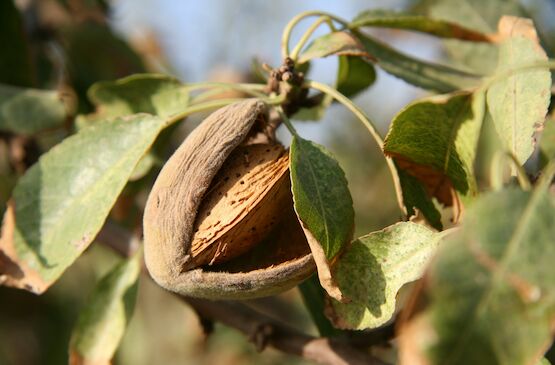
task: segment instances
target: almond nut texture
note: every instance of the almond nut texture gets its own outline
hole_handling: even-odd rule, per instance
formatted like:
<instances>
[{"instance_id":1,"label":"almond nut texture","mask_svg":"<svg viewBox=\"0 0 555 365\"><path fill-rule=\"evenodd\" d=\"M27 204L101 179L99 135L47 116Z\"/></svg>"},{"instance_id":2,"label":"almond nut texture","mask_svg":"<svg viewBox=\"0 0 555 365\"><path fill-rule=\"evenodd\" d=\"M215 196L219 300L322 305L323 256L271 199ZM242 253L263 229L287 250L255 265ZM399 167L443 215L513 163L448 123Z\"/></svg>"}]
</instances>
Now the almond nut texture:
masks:
<instances>
[{"instance_id":1,"label":"almond nut texture","mask_svg":"<svg viewBox=\"0 0 555 365\"><path fill-rule=\"evenodd\" d=\"M218 264L243 254L271 233L279 216L286 211L289 200L288 154L281 145L255 144L236 148L213 180L211 186L199 208L197 216L191 249L192 263L196 266Z\"/></svg>"},{"instance_id":2,"label":"almond nut texture","mask_svg":"<svg viewBox=\"0 0 555 365\"><path fill-rule=\"evenodd\" d=\"M293 287L313 273L315 268L309 248L293 210L288 167L288 152L278 143L247 144L246 140L253 140L254 125L266 117L265 103L255 99L248 99L220 109L210 115L192 132L164 165L148 197L144 217L145 261L150 274L158 284L167 289L184 295L218 299L244 299L274 294Z\"/></svg>"}]
</instances>

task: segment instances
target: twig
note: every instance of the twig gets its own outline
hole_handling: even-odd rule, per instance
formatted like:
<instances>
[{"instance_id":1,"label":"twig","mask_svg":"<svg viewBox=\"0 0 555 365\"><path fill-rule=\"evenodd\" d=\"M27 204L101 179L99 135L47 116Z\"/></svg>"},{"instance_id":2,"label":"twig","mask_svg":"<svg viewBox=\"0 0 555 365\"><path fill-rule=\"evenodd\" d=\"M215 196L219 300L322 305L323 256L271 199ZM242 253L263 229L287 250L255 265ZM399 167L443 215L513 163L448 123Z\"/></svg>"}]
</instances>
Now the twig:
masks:
<instances>
[{"instance_id":1,"label":"twig","mask_svg":"<svg viewBox=\"0 0 555 365\"><path fill-rule=\"evenodd\" d=\"M335 89L325 84L310 80L306 80L304 86L315 89L329 95L342 104L354 114L363 124L371 134L379 148L383 151L384 142L377 129L374 122L369 119L365 112L348 98ZM407 213L405 206L401 184L397 169L392 158L384 156L388 168L390 172L400 210L406 215Z\"/></svg>"},{"instance_id":2,"label":"twig","mask_svg":"<svg viewBox=\"0 0 555 365\"><path fill-rule=\"evenodd\" d=\"M263 349L267 344L283 352L296 355L322 364L337 365L355 365L359 364L374 365L386 365L382 361L370 355L355 349L344 341L326 338L316 338L302 333L238 302L222 301L217 302L201 299L177 296L191 306L201 317L215 320L240 331L250 338L258 349Z\"/></svg>"},{"instance_id":3,"label":"twig","mask_svg":"<svg viewBox=\"0 0 555 365\"><path fill-rule=\"evenodd\" d=\"M349 339L317 338L303 333L276 319L280 317L278 313L270 314L271 306L262 312L250 307L256 302L214 301L175 295L190 306L199 316L202 323L219 322L243 332L260 352L268 345L285 353L296 355L322 364L335 365L387 365L387 364L365 352L352 346ZM139 246L135 235L113 222L108 221L103 227L98 236L98 241L114 250L122 256L129 257ZM371 339L366 339L368 346L374 343ZM361 344L361 338L352 342ZM380 343L384 339L380 338L376 343Z\"/></svg>"}]
</instances>

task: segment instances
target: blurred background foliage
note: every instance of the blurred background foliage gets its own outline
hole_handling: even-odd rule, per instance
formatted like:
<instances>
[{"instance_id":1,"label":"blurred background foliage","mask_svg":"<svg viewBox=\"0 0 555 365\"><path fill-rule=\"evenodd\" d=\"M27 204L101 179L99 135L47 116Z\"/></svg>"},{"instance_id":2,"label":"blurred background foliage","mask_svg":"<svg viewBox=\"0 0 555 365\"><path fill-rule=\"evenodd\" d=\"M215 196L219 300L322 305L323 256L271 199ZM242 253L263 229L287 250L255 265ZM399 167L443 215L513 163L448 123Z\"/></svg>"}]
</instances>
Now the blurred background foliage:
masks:
<instances>
[{"instance_id":1,"label":"blurred background foliage","mask_svg":"<svg viewBox=\"0 0 555 365\"><path fill-rule=\"evenodd\" d=\"M185 82L212 81L238 82L254 80L250 65L254 57L275 67L280 63L279 46L281 31L289 19L302 11L318 9L349 19L364 10L375 7L402 10L423 10L430 1L397 0L393 1L346 0L333 2L288 0L275 2L205 0L201 2L160 0L2 0L0 6L0 83L16 86L57 90L71 116L94 111L85 94L93 82L115 79L138 72L160 72L173 74ZM301 364L307 362L268 349L259 355L243 336L233 330L217 325L213 333L206 337L193 312L172 295L159 288L146 277L141 277L135 313L113 364ZM38 296L22 291L0 287L0 365L67 364L69 337L80 310L95 284L119 259L112 251L98 244L94 244L45 295ZM320 122L309 122L298 125L299 134L325 145L335 154L346 172L355 205L357 236L395 223L400 218L389 177L379 151L367 133L345 109L333 104ZM0 214L17 178L46 151L75 130L71 119L62 126L26 136L0 131ZM410 101L427 93L379 71L374 86L354 99L379 125L383 134L394 114ZM431 37L393 30L372 30L377 36L399 49L421 58L445 61L450 49ZM111 219L133 229L140 226L142 207L157 169L128 185L111 214ZM529 0L521 2L542 32L544 43L552 58L555 47L554 1ZM286 322L316 334L296 289L280 297L277 310ZM154 163L161 164L202 116L198 116L165 132L156 143ZM314 62L311 68L311 78L328 83L334 82L336 59ZM265 305L263 299L250 303L260 308ZM286 133L279 133L287 144Z\"/></svg>"}]
</instances>

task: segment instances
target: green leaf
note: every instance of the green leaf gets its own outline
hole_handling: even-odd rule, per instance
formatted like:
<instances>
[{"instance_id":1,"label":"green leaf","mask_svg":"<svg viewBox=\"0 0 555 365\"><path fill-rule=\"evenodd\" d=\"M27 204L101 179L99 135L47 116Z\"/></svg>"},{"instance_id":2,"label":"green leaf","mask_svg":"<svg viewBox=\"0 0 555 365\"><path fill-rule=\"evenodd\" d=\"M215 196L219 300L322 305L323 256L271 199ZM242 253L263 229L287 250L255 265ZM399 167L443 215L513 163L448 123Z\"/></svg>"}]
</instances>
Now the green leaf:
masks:
<instances>
[{"instance_id":1,"label":"green leaf","mask_svg":"<svg viewBox=\"0 0 555 365\"><path fill-rule=\"evenodd\" d=\"M333 55L367 56L367 55L358 39L350 33L342 31L337 31L325 35L315 39L302 53L298 59L298 63L302 64L315 58L321 58Z\"/></svg>"},{"instance_id":2,"label":"green leaf","mask_svg":"<svg viewBox=\"0 0 555 365\"><path fill-rule=\"evenodd\" d=\"M347 303L341 303L335 300L331 299L332 319L333 323L340 328L360 330L379 327L391 319L395 310L396 296L400 288L405 284L420 278L432 256L436 251L441 235L434 232L422 225L409 222L401 222L381 230L361 237L354 241L340 258L335 267L335 276L341 290L351 301Z\"/></svg>"},{"instance_id":3,"label":"green leaf","mask_svg":"<svg viewBox=\"0 0 555 365\"><path fill-rule=\"evenodd\" d=\"M41 157L38 163L32 166L20 180L15 188L3 221L0 249L11 264L0 265L4 284L25 289L40 294L49 287L92 241L100 229L109 212L140 159L149 148L163 127L165 121L158 117L145 114L138 114L132 116L101 121L66 139Z\"/></svg>"},{"instance_id":4,"label":"green leaf","mask_svg":"<svg viewBox=\"0 0 555 365\"><path fill-rule=\"evenodd\" d=\"M496 129L503 143L505 149L513 153L522 164L529 158L534 149L533 142L533 136L538 125L543 125L550 101L551 77L550 70L546 68L519 72L494 83L487 92L488 109ZM535 30L531 21L521 18L503 17L500 23L500 29L501 35L507 38L500 44L499 62L496 72L501 73L516 69L521 66L548 60L547 56L540 46Z\"/></svg>"},{"instance_id":5,"label":"green leaf","mask_svg":"<svg viewBox=\"0 0 555 365\"><path fill-rule=\"evenodd\" d=\"M123 261L119 264L100 280L80 314L78 321L73 331L70 342L70 363L75 365L82 364L109 364L122 338L133 313L137 295L138 283L142 256L140 251L135 256Z\"/></svg>"},{"instance_id":6,"label":"green leaf","mask_svg":"<svg viewBox=\"0 0 555 365\"><path fill-rule=\"evenodd\" d=\"M322 146L294 135L290 150L290 164L292 188L295 210L300 219L321 245L328 259L334 258L351 239L354 223L354 213L352 200L343 171L333 156Z\"/></svg>"},{"instance_id":7,"label":"green leaf","mask_svg":"<svg viewBox=\"0 0 555 365\"><path fill-rule=\"evenodd\" d=\"M305 62L311 59L333 55L343 55L364 57L379 65L383 70L416 86L441 92L450 92L455 90L469 88L477 86L481 80L480 76L446 66L425 62L399 52L369 36L353 29L352 33L342 32L333 32L315 39L300 56L299 63Z\"/></svg>"},{"instance_id":8,"label":"green leaf","mask_svg":"<svg viewBox=\"0 0 555 365\"><path fill-rule=\"evenodd\" d=\"M399 112L394 118L384 144L384 152L394 158L397 166L420 180L424 185L431 196L435 196L442 203L448 205L453 204L451 190L454 189L463 196L474 196L477 192L477 185L473 169L478 140L484 114L484 92L478 92L474 94L462 93L435 96L416 101Z\"/></svg>"},{"instance_id":9,"label":"green leaf","mask_svg":"<svg viewBox=\"0 0 555 365\"><path fill-rule=\"evenodd\" d=\"M327 94L318 94L308 99L310 102L310 106L303 106L290 118L299 121L317 121L321 120L324 116L329 107L333 101L333 97Z\"/></svg>"},{"instance_id":10,"label":"green leaf","mask_svg":"<svg viewBox=\"0 0 555 365\"><path fill-rule=\"evenodd\" d=\"M329 337L338 335L340 331L336 329L324 314L325 306L325 292L319 283L316 275L313 275L298 286L301 293L303 301L312 319L318 330L319 335L323 337Z\"/></svg>"},{"instance_id":11,"label":"green leaf","mask_svg":"<svg viewBox=\"0 0 555 365\"><path fill-rule=\"evenodd\" d=\"M144 112L164 117L169 117L184 110L189 105L189 93L185 85L171 76L159 74L137 74L114 81L97 82L90 88L88 93L90 101L94 104L97 110L95 114L89 115L78 120L79 127L82 128L97 120ZM149 151L139 162L129 180L135 181L145 176L157 162L157 154L153 151Z\"/></svg>"},{"instance_id":12,"label":"green leaf","mask_svg":"<svg viewBox=\"0 0 555 365\"><path fill-rule=\"evenodd\" d=\"M167 117L179 112L183 110L187 105L189 101L189 94L185 86L178 80L170 76L157 74L139 74L113 81L108 81L98 82L89 89L88 95L90 100L97 107L97 113L103 117L114 117L127 115L142 112Z\"/></svg>"},{"instance_id":13,"label":"green leaf","mask_svg":"<svg viewBox=\"0 0 555 365\"><path fill-rule=\"evenodd\" d=\"M374 83L376 77L376 73L373 65L364 60L362 57L352 56L339 56L338 72L336 83L336 89L340 92L347 96L354 96L363 91ZM321 119L333 101L333 97L326 95L319 95L309 98L313 105L301 107L291 118L295 120L312 121L317 121ZM304 65L310 64L306 62Z\"/></svg>"},{"instance_id":14,"label":"green leaf","mask_svg":"<svg viewBox=\"0 0 555 365\"><path fill-rule=\"evenodd\" d=\"M0 130L11 132L18 134L32 134L42 130L58 127L62 125L66 118L66 109L62 100L56 91L52 91L22 88L0 84Z\"/></svg>"},{"instance_id":15,"label":"green leaf","mask_svg":"<svg viewBox=\"0 0 555 365\"><path fill-rule=\"evenodd\" d=\"M422 10L430 16L434 18L456 23L463 25L468 28L484 33L488 33L495 32L500 18L504 15L513 15L520 16L525 15L524 10L518 0L490 0L486 1L476 0L425 0L423 5L420 10Z\"/></svg>"},{"instance_id":16,"label":"green leaf","mask_svg":"<svg viewBox=\"0 0 555 365\"><path fill-rule=\"evenodd\" d=\"M469 72L463 71L447 66L432 63L420 60L404 54L373 38L353 30L362 43L371 60L375 60L376 64L385 71L413 85L426 89L444 93L462 89L471 88L477 86L480 82L480 76Z\"/></svg>"},{"instance_id":17,"label":"green leaf","mask_svg":"<svg viewBox=\"0 0 555 365\"><path fill-rule=\"evenodd\" d=\"M290 149L290 170L293 198L295 211L300 221L313 255L318 271L320 282L329 295L339 300L344 299L337 287L331 273L330 263L342 250L352 237L354 226L354 216L353 203L344 173L338 163L324 147L295 135L294 134Z\"/></svg>"},{"instance_id":18,"label":"green leaf","mask_svg":"<svg viewBox=\"0 0 555 365\"><path fill-rule=\"evenodd\" d=\"M361 57L349 56L339 56L338 58L339 62L337 79L336 84L336 89L344 95L348 97L351 97L366 89L376 81L376 73L373 65L369 63Z\"/></svg>"},{"instance_id":19,"label":"green leaf","mask_svg":"<svg viewBox=\"0 0 555 365\"><path fill-rule=\"evenodd\" d=\"M33 74L29 49L29 43L24 31L23 21L20 14L12 0L0 1L0 55L0 83L4 83L17 86L30 87L34 85Z\"/></svg>"},{"instance_id":20,"label":"green leaf","mask_svg":"<svg viewBox=\"0 0 555 365\"><path fill-rule=\"evenodd\" d=\"M427 0L425 7L426 14L437 19L441 19L459 24L482 33L496 33L499 19L504 15L527 16L518 0L490 0L486 1L478 0ZM468 42L450 39L443 41L450 59L456 62L456 64L478 73L488 75L494 71L498 55L498 48L496 44Z\"/></svg>"},{"instance_id":21,"label":"green leaf","mask_svg":"<svg viewBox=\"0 0 555 365\"><path fill-rule=\"evenodd\" d=\"M435 19L427 16L384 10L368 10L357 15L353 21L349 24L349 28L368 27L368 26L401 29L421 32L444 38L454 38L464 40L479 42L485 42L489 41L489 37L485 34L470 28L465 27L452 22L439 19Z\"/></svg>"},{"instance_id":22,"label":"green leaf","mask_svg":"<svg viewBox=\"0 0 555 365\"><path fill-rule=\"evenodd\" d=\"M427 275L427 284L425 291L428 307L409 322L403 330L408 336L401 342L402 349L410 355L429 357L430 364L535 364L550 345L555 316L555 247L553 240L555 236L555 202L545 183L530 193L513 188L485 195L467 210L462 229L450 236L442 246ZM417 348L417 354L410 354Z\"/></svg>"},{"instance_id":23,"label":"green leaf","mask_svg":"<svg viewBox=\"0 0 555 365\"><path fill-rule=\"evenodd\" d=\"M354 96L363 91L374 83L376 76L374 66L363 59L364 58L353 56L339 56L338 72L336 83L336 89L340 92L347 96ZM301 107L291 118L295 120L308 121L317 121L323 118L328 108L333 103L333 97L326 95L317 95L307 99L314 105ZM304 65L310 64L306 62Z\"/></svg>"},{"instance_id":24,"label":"green leaf","mask_svg":"<svg viewBox=\"0 0 555 365\"><path fill-rule=\"evenodd\" d=\"M407 210L407 214L409 218L416 215L415 207L424 216L426 220L431 226L439 231L443 229L440 212L436 208L425 187L417 178L411 175L396 165L396 169L399 179L401 187L403 199L403 204Z\"/></svg>"}]
</instances>

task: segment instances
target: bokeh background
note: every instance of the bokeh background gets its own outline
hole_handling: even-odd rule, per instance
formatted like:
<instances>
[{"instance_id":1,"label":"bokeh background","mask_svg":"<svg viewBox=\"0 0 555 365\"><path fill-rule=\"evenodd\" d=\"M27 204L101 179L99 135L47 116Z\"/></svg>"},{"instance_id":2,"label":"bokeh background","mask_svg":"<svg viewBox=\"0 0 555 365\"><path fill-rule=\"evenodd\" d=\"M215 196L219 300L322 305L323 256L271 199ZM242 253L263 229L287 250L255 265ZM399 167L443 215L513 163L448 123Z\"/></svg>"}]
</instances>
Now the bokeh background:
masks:
<instances>
[{"instance_id":1,"label":"bokeh background","mask_svg":"<svg viewBox=\"0 0 555 365\"><path fill-rule=\"evenodd\" d=\"M95 81L113 79L137 72L161 72L174 75L185 82L214 81L240 82L251 79L251 65L254 57L275 67L280 63L280 40L283 27L294 15L307 10L323 10L348 19L369 8L406 9L416 5L411 0L273 1L235 0L176 1L169 0L125 0L103 1L81 0L16 0L22 21L23 34L1 34L0 40L23 39L35 63L33 72L25 74L0 66L0 76L14 85L66 90L74 97L76 111L84 113L93 111L86 99L86 90ZM217 325L213 334L206 338L193 312L177 299L154 285L147 277L140 279L139 296L135 313L113 364L303 364L302 360L267 349L260 355L242 335L232 329ZM45 295L38 297L25 292L0 287L0 365L66 364L69 338L79 312L95 284L119 259L110 249L95 243ZM299 134L327 146L337 157L346 173L355 204L357 234L363 234L386 226L400 219L388 174L380 154L366 130L341 106L332 104L322 121L298 123ZM354 99L377 124L383 134L394 114L410 101L426 93L378 70L377 83ZM444 55L440 42L426 36L392 30L373 30L376 36L405 52L427 60L441 60ZM280 297L278 311L286 321L311 333L316 333L295 289ZM526 6L546 32L554 32L555 1L524 1ZM129 207L126 197L140 198L140 186L129 184L111 217L129 224L141 219ZM324 59L313 62L310 75L312 79L331 84L335 79L336 59ZM33 151L44 151L64 137L62 132L50 132L28 146L22 142L30 157L23 165L33 163ZM193 118L174 130L167 143L169 152L179 143L195 123ZM8 4L12 0L2 0L0 7L0 23L13 22ZM0 202L9 196L9 175L0 173ZM6 146L0 143L0 171L8 168L5 160ZM302 23L292 40L297 39L307 24ZM287 133L279 133L287 144ZM251 305L265 305L262 300Z\"/></svg>"}]
</instances>

